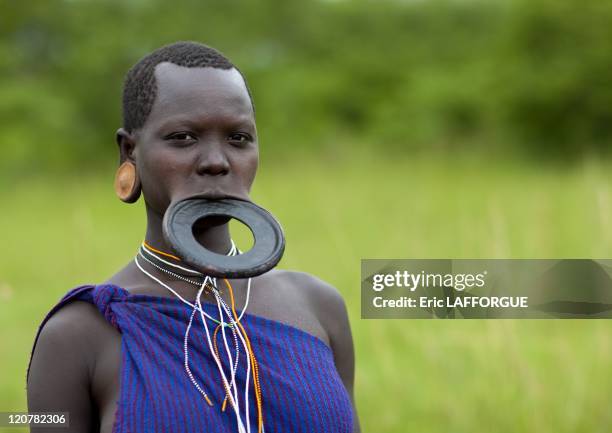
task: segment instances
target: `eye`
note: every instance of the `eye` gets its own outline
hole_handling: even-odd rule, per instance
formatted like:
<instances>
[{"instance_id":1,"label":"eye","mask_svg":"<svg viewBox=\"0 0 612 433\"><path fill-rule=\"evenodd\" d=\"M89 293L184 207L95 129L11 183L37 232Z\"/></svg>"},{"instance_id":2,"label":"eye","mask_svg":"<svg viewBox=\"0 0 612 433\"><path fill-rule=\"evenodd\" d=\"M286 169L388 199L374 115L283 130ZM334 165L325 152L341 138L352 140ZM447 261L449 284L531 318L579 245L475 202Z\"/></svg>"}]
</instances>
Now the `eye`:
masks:
<instances>
[{"instance_id":1,"label":"eye","mask_svg":"<svg viewBox=\"0 0 612 433\"><path fill-rule=\"evenodd\" d=\"M173 141L184 144L197 140L197 138L194 133L186 132L177 132L167 136L167 137L164 139Z\"/></svg>"},{"instance_id":2,"label":"eye","mask_svg":"<svg viewBox=\"0 0 612 433\"><path fill-rule=\"evenodd\" d=\"M228 141L235 143L241 144L241 145L251 141L251 137L249 134L243 133L233 133L228 136Z\"/></svg>"}]
</instances>

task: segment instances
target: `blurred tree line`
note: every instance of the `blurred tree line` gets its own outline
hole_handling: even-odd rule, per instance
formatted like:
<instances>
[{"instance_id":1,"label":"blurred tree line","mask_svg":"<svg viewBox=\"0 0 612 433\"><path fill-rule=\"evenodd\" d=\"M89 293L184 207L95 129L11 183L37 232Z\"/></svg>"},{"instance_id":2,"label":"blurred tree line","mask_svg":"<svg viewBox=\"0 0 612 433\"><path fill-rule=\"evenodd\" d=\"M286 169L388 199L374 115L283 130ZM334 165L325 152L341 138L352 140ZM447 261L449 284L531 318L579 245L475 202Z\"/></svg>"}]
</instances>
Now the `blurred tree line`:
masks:
<instances>
[{"instance_id":1,"label":"blurred tree line","mask_svg":"<svg viewBox=\"0 0 612 433\"><path fill-rule=\"evenodd\" d=\"M232 0L199 1L123 0L90 1L84 0L0 0L0 145L2 152L0 167L3 173L51 168L72 169L83 163L92 166L116 161L114 133L121 123L121 87L124 74L140 57L161 45L178 40L197 40L223 51L245 74L254 96L262 153L288 155L295 151L319 152L336 146L347 151L365 147L392 156L402 152L496 147L528 153L535 158L573 158L585 152L605 152L612 135L612 3L599 0L533 0L327 1L273 0L256 2Z\"/></svg>"}]
</instances>

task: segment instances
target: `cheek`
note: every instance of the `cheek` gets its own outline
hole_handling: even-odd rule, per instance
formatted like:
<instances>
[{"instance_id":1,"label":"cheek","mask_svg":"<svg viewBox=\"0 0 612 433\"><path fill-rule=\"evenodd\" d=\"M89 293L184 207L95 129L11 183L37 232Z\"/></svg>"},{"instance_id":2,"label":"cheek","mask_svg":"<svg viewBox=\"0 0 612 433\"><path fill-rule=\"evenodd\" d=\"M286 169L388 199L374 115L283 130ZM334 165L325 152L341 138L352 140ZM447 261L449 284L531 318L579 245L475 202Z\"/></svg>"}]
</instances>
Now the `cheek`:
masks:
<instances>
[{"instance_id":1,"label":"cheek","mask_svg":"<svg viewBox=\"0 0 612 433\"><path fill-rule=\"evenodd\" d=\"M150 150L141 158L144 171L146 172L150 180L157 183L169 183L181 173L191 169L191 161L188 157L184 157L169 149L152 145Z\"/></svg>"},{"instance_id":2,"label":"cheek","mask_svg":"<svg viewBox=\"0 0 612 433\"><path fill-rule=\"evenodd\" d=\"M245 179L247 188L251 189L250 188L254 180L257 171L258 165L259 160L257 151L255 151L253 155L250 156L246 162L244 172L243 174Z\"/></svg>"},{"instance_id":3,"label":"cheek","mask_svg":"<svg viewBox=\"0 0 612 433\"><path fill-rule=\"evenodd\" d=\"M142 155L138 162L139 168L142 172L142 178L141 178L143 193L148 204L160 211L161 211L168 205L177 174L181 172L182 163L161 151L149 151L146 155Z\"/></svg>"}]
</instances>

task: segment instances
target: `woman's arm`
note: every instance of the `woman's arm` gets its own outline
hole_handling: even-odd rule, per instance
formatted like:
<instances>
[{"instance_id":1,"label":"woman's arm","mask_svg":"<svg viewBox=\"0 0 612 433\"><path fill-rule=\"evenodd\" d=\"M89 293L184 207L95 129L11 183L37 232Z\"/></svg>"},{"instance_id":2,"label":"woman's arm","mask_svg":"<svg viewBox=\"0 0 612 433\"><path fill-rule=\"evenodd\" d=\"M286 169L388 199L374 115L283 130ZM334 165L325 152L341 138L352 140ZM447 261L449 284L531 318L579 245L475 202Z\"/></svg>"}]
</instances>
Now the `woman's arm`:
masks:
<instances>
[{"instance_id":1,"label":"woman's arm","mask_svg":"<svg viewBox=\"0 0 612 433\"><path fill-rule=\"evenodd\" d=\"M315 303L320 320L329 335L331 347L333 351L336 368L351 399L354 414L353 433L360 433L360 425L355 403L354 392L355 361L353 339L347 310L345 302L339 291L334 287L313 276L308 286L313 289L313 295L316 300Z\"/></svg>"},{"instance_id":2,"label":"woman's arm","mask_svg":"<svg viewBox=\"0 0 612 433\"><path fill-rule=\"evenodd\" d=\"M351 330L347 311L345 303L339 292L334 304L335 313L334 314L335 319L333 324L328 329L336 367L343 382L350 396L353 407L354 418L353 429L354 433L360 433L360 426L354 398L354 373L355 369L354 348Z\"/></svg>"},{"instance_id":3,"label":"woman's arm","mask_svg":"<svg viewBox=\"0 0 612 433\"><path fill-rule=\"evenodd\" d=\"M49 318L40 332L32 357L27 384L28 412L68 412L69 428L61 428L61 432L91 432L98 431L95 409L91 404L89 380L93 358L92 353L92 342L88 336L88 310L93 307L86 303L78 301L66 305ZM31 433L57 433L57 427L31 427Z\"/></svg>"}]
</instances>

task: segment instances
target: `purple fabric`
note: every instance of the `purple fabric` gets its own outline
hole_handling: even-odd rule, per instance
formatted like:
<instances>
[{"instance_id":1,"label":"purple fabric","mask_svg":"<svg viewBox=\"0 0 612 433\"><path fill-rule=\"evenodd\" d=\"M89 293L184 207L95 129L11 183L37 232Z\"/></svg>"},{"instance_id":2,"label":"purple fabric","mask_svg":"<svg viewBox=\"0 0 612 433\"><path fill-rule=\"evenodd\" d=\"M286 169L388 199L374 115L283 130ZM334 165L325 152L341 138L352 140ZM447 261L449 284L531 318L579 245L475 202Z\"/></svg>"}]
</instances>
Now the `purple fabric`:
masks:
<instances>
[{"instance_id":1,"label":"purple fabric","mask_svg":"<svg viewBox=\"0 0 612 433\"><path fill-rule=\"evenodd\" d=\"M122 334L121 387L113 432L208 432L238 432L235 414L228 401L225 412L220 411L225 394L218 369L207 344L206 334L197 312L189 336L189 366L194 377L211 399L214 406L209 406L190 380L184 368L184 335L192 310L179 299L147 295L133 295L124 289L114 285L83 285L70 290L46 316L39 327L30 357L30 361L41 329L46 321L65 304L76 299L93 303L104 317ZM351 402L334 364L333 353L327 344L320 339L298 328L246 312L241 321L249 337L259 368L264 426L266 433L286 432L307 433L321 432L332 433L352 432L353 414ZM242 409L244 407L244 387L246 375L245 350L241 347L236 381ZM257 433L257 408L251 372L249 402L252 433ZM226 373L229 367L220 330L217 334L217 343ZM214 318L218 316L217 305L203 303L203 309ZM211 337L216 324L208 320ZM228 343L234 351L233 339L229 331Z\"/></svg>"}]
</instances>

